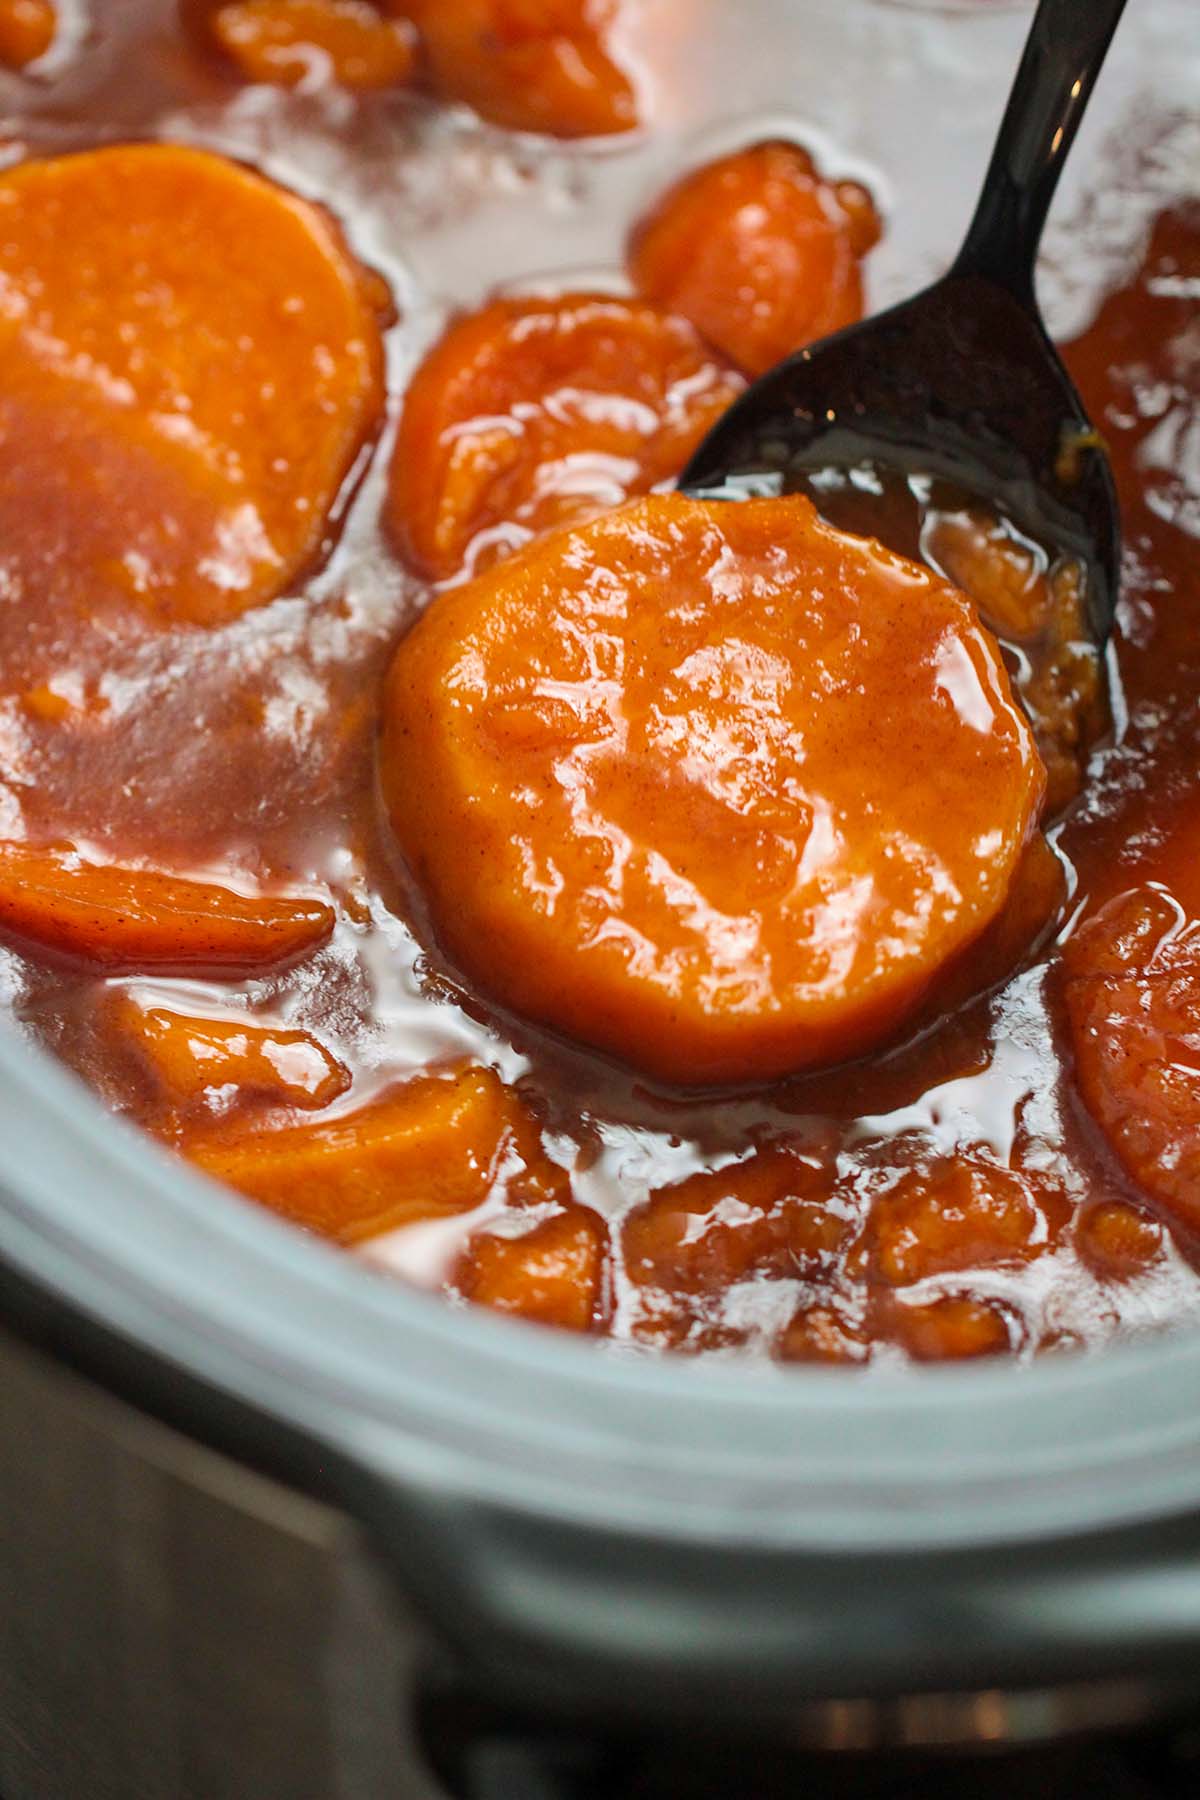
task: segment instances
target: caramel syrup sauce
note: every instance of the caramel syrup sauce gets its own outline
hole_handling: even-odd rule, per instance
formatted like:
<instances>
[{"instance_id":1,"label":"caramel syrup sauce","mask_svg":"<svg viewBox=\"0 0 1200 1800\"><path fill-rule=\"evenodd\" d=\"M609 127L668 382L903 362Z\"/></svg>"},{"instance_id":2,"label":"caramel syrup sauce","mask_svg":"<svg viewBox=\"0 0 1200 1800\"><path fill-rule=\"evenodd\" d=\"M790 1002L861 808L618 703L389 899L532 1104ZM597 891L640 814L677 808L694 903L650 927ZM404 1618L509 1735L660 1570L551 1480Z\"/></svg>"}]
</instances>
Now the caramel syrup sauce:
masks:
<instances>
[{"instance_id":1,"label":"caramel syrup sauce","mask_svg":"<svg viewBox=\"0 0 1200 1800\"><path fill-rule=\"evenodd\" d=\"M0 1000L32 1040L50 1046L127 1119L149 1121L153 1096L104 1032L102 1003L115 985L176 1009L312 1029L354 1076L334 1111L349 1111L397 1077L465 1058L493 1067L531 1097L577 1200L608 1220L614 1245L599 1329L631 1344L886 1361L999 1347L967 1333L901 1349L892 1329L896 1300L842 1252L816 1274L799 1258L681 1309L627 1271L620 1223L651 1191L700 1171L732 1166L781 1135L835 1172L852 1242L890 1178L964 1149L1045 1177L1062 1199L1040 1219L1036 1255L919 1278L908 1299L984 1302L1004 1323L1004 1346L1020 1357L1200 1318L1200 1256L1138 1196L1074 1095L1049 969L1052 943L1004 985L887 1056L763 1092L721 1097L657 1094L629 1074L500 1018L460 988L415 930L377 806L374 748L380 681L397 638L431 596L400 567L378 531L387 438L361 470L331 556L302 589L217 630L153 630L136 619L88 623L49 582L36 607L0 605L0 834L69 837L105 856L329 892L340 912L332 942L293 971L241 985L134 978L114 983L0 950ZM991 89L1024 20L941 19L864 0L853 32L821 7L724 9L690 0L647 0L632 40L656 98L650 127L627 144L564 146L508 136L421 98L240 88L185 40L170 4L103 0L67 9L59 46L33 77L4 79L7 151L13 158L140 136L198 142L240 157L331 207L360 255L390 281L400 319L388 338L392 403L450 305L475 303L494 288L616 285L624 230L672 174L734 143L784 131L876 186L890 233L870 297L884 305L946 261L968 195L945 193L910 124L894 162L886 142L841 143L862 115L863 62L850 48L876 31L892 60L874 130L896 131L937 70L952 88L922 119L921 136L936 144ZM1083 323L1066 356L1115 459L1127 545L1118 634L1111 663L1114 731L1093 755L1084 794L1052 833L1071 885L1064 926L1154 871L1164 846L1188 834L1200 851L1200 594L1197 581L1200 210L1185 194L1197 120L1141 100L1133 151L1130 95L1110 153L1094 161L1050 247L1051 274ZM470 1232L505 1208L500 1188L477 1213L375 1241L372 1264L438 1286ZM1088 1248L1089 1221L1107 1201L1127 1202L1150 1221L1155 1253L1120 1280ZM66 733L31 715L19 697L49 682L94 703L95 722ZM1152 67L1187 7L1153 7L1144 51ZM834 1326L786 1343L789 1320L836 1311ZM721 122L730 66L740 70L737 116ZM780 86L778 69L805 66L807 78ZM1092 233L1086 273L1075 250Z\"/></svg>"}]
</instances>

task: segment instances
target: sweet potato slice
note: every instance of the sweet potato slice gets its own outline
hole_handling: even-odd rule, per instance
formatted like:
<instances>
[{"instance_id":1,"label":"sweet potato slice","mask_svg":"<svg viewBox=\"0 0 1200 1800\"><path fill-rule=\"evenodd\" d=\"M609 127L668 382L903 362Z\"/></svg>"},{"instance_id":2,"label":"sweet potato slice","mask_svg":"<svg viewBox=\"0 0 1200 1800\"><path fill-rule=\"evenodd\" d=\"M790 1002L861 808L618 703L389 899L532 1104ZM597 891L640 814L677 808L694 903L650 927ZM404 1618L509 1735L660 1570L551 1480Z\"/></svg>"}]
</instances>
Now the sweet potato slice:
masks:
<instances>
[{"instance_id":1,"label":"sweet potato slice","mask_svg":"<svg viewBox=\"0 0 1200 1800\"><path fill-rule=\"evenodd\" d=\"M364 1107L334 1119L208 1140L198 1138L184 1146L189 1157L209 1174L282 1215L339 1243L350 1244L414 1223L469 1210L481 1202L500 1175L505 1154L529 1125L517 1099L491 1071L472 1068L453 1075L422 1077L392 1089Z\"/></svg>"},{"instance_id":2,"label":"sweet potato slice","mask_svg":"<svg viewBox=\"0 0 1200 1800\"><path fill-rule=\"evenodd\" d=\"M758 375L799 348L861 318L863 300L860 260L879 237L880 224L870 197L858 183L825 181L807 152L791 142L768 142L733 153L688 175L668 193L635 232L630 249L630 272L640 292L690 319L705 337L747 372Z\"/></svg>"},{"instance_id":3,"label":"sweet potato slice","mask_svg":"<svg viewBox=\"0 0 1200 1800\"><path fill-rule=\"evenodd\" d=\"M350 1072L309 1032L238 1020L188 1014L160 1006L144 1005L129 994L119 994L107 1010L107 1024L118 1040L130 1049L167 1105L183 1114L202 1105L217 1090L236 1088L238 1098L305 1110L319 1110L331 1104L350 1086Z\"/></svg>"},{"instance_id":4,"label":"sweet potato slice","mask_svg":"<svg viewBox=\"0 0 1200 1800\"><path fill-rule=\"evenodd\" d=\"M486 119L507 128L569 138L615 134L631 129L639 122L633 81L614 56L609 39L617 0L402 0L399 8L415 21L422 34L429 68L436 88L444 97L466 103Z\"/></svg>"},{"instance_id":5,"label":"sweet potato slice","mask_svg":"<svg viewBox=\"0 0 1200 1800\"><path fill-rule=\"evenodd\" d=\"M1064 951L1065 991L1080 1095L1130 1177L1186 1229L1200 1232L1200 919L1165 888L1148 885L1115 898L1077 932Z\"/></svg>"},{"instance_id":6,"label":"sweet potato slice","mask_svg":"<svg viewBox=\"0 0 1200 1800\"><path fill-rule=\"evenodd\" d=\"M42 56L49 50L57 32L57 10L51 0L0 0L0 62L12 69L22 69Z\"/></svg>"},{"instance_id":7,"label":"sweet potato slice","mask_svg":"<svg viewBox=\"0 0 1200 1800\"><path fill-rule=\"evenodd\" d=\"M446 579L468 563L481 569L532 533L605 510L679 473L698 442L741 389L741 379L705 347L689 323L652 305L595 294L573 294L554 299L499 299L454 323L419 368L407 393L391 469L387 517L393 535L411 564L433 579Z\"/></svg>"},{"instance_id":8,"label":"sweet potato slice","mask_svg":"<svg viewBox=\"0 0 1200 1800\"><path fill-rule=\"evenodd\" d=\"M289 962L322 943L333 929L334 912L321 901L280 895L245 895L229 888L159 871L88 862L68 846L35 847L0 842L0 930L40 948L111 971L140 969L231 977L252 974Z\"/></svg>"},{"instance_id":9,"label":"sweet potato slice","mask_svg":"<svg viewBox=\"0 0 1200 1800\"><path fill-rule=\"evenodd\" d=\"M1045 774L994 642L965 598L935 576L874 544L833 531L802 498L716 503L650 496L575 530L558 531L491 573L441 596L398 649L385 698L382 781L398 843L427 900L434 929L453 961L505 1006L673 1083L692 1085L758 1080L862 1052L898 1030L943 970L999 915L1039 815Z\"/></svg>"},{"instance_id":10,"label":"sweet potato slice","mask_svg":"<svg viewBox=\"0 0 1200 1800\"><path fill-rule=\"evenodd\" d=\"M382 405L381 284L369 281L329 218L317 208L224 157L180 146L126 145L16 165L0 173L0 523L9 589L62 598L84 613L134 605L161 620L217 623L277 594L322 551L342 485L376 424Z\"/></svg>"},{"instance_id":11,"label":"sweet potato slice","mask_svg":"<svg viewBox=\"0 0 1200 1800\"><path fill-rule=\"evenodd\" d=\"M207 8L209 35L248 81L292 87L308 78L325 76L348 88L368 90L403 85L414 75L417 36L405 20L384 17L368 0L235 0L231 3Z\"/></svg>"},{"instance_id":12,"label":"sweet potato slice","mask_svg":"<svg viewBox=\"0 0 1200 1800\"><path fill-rule=\"evenodd\" d=\"M452 1286L470 1301L532 1321L584 1332L594 1324L602 1300L607 1234L601 1219L584 1208L571 1205L544 1219L532 1219L521 1232L482 1230L473 1235L456 1268Z\"/></svg>"}]
</instances>

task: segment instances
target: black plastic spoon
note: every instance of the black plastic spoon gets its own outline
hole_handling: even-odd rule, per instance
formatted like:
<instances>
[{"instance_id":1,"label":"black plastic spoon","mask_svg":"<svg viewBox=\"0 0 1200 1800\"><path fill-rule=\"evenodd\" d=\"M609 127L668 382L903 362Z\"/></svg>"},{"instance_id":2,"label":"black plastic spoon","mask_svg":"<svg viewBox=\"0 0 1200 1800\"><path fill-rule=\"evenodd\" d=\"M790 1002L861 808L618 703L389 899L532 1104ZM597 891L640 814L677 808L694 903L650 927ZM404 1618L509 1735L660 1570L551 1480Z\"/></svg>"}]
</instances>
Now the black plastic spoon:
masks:
<instances>
[{"instance_id":1,"label":"black plastic spoon","mask_svg":"<svg viewBox=\"0 0 1200 1800\"><path fill-rule=\"evenodd\" d=\"M753 383L703 441L680 481L685 492L728 498L804 487L815 472L863 467L941 477L995 506L1057 555L1079 558L1088 574L1089 621L1098 643L1110 634L1116 600L1120 545L1117 500L1106 456L1040 317L1032 283L1038 243L1057 182L1126 0L1040 0L974 217L958 257L946 276L908 301L797 353Z\"/></svg>"}]
</instances>

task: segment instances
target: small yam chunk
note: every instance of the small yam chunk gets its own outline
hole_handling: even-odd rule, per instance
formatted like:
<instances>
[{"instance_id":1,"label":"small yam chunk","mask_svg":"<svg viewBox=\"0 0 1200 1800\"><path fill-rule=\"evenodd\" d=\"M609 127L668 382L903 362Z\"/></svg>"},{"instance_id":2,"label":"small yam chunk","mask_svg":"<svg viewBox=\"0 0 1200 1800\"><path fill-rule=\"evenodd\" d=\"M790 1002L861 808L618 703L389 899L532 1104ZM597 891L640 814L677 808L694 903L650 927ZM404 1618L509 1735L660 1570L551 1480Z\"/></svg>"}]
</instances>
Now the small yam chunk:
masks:
<instances>
[{"instance_id":1,"label":"small yam chunk","mask_svg":"<svg viewBox=\"0 0 1200 1800\"><path fill-rule=\"evenodd\" d=\"M209 27L213 40L249 82L288 86L325 78L350 89L371 90L403 85L413 77L416 59L416 32L407 21L386 17L368 0L235 0L213 8Z\"/></svg>"},{"instance_id":2,"label":"small yam chunk","mask_svg":"<svg viewBox=\"0 0 1200 1800\"><path fill-rule=\"evenodd\" d=\"M0 843L0 930L41 949L112 972L139 970L230 978L258 973L289 963L327 940L336 920L331 906L314 899L268 894L247 895L222 886L160 871L85 861L71 846L32 847L20 842Z\"/></svg>"},{"instance_id":3,"label":"small yam chunk","mask_svg":"<svg viewBox=\"0 0 1200 1800\"><path fill-rule=\"evenodd\" d=\"M891 1286L903 1286L937 1275L1028 1261L1048 1245L1050 1220L1056 1227L1065 1220L1070 1204L1052 1179L1001 1165L983 1155L958 1153L909 1170L874 1199L866 1234L867 1265L872 1275Z\"/></svg>"},{"instance_id":4,"label":"small yam chunk","mask_svg":"<svg viewBox=\"0 0 1200 1800\"><path fill-rule=\"evenodd\" d=\"M1076 1244L1082 1257L1102 1278L1119 1281L1131 1279L1142 1274L1163 1256L1165 1235L1163 1225L1142 1208L1121 1200L1106 1200L1088 1208L1080 1220L1076 1232Z\"/></svg>"},{"instance_id":5,"label":"small yam chunk","mask_svg":"<svg viewBox=\"0 0 1200 1800\"><path fill-rule=\"evenodd\" d=\"M872 1345L862 1327L847 1319L835 1306L817 1303L803 1306L787 1325L775 1348L775 1354L781 1361L831 1365L860 1365L870 1360Z\"/></svg>"},{"instance_id":6,"label":"small yam chunk","mask_svg":"<svg viewBox=\"0 0 1200 1800\"><path fill-rule=\"evenodd\" d=\"M534 533L605 510L676 475L744 383L702 343L689 323L652 305L595 294L573 294L554 299L500 299L454 322L417 371L406 397L391 470L387 522L404 555L420 573L441 580L472 564L477 571Z\"/></svg>"},{"instance_id":7,"label":"small yam chunk","mask_svg":"<svg viewBox=\"0 0 1200 1800\"><path fill-rule=\"evenodd\" d=\"M703 1171L655 1192L625 1218L622 1237L625 1273L638 1286L654 1286L669 1294L722 1296L731 1285L748 1277L815 1278L829 1268L847 1233L846 1219L828 1208L831 1184L827 1170L802 1152L781 1144L759 1151L743 1161L715 1171Z\"/></svg>"},{"instance_id":8,"label":"small yam chunk","mask_svg":"<svg viewBox=\"0 0 1200 1800\"><path fill-rule=\"evenodd\" d=\"M567 138L609 135L632 130L639 122L634 83L613 52L611 34L619 0L402 0L401 9L418 25L434 87L443 97L469 105L485 120L510 129Z\"/></svg>"},{"instance_id":9,"label":"small yam chunk","mask_svg":"<svg viewBox=\"0 0 1200 1800\"><path fill-rule=\"evenodd\" d=\"M9 587L43 604L45 592L88 617L109 607L142 610L157 621L218 624L280 593L323 552L342 487L382 410L381 282L367 278L325 212L227 158L185 146L119 145L12 166L0 173L0 519Z\"/></svg>"},{"instance_id":10,"label":"small yam chunk","mask_svg":"<svg viewBox=\"0 0 1200 1800\"><path fill-rule=\"evenodd\" d=\"M700 332L745 371L756 376L809 343L859 320L864 308L860 260L877 241L881 226L871 198L858 183L826 181L806 150L790 142L766 142L728 155L689 174L668 192L634 234L628 263L638 291L690 319Z\"/></svg>"},{"instance_id":11,"label":"small yam chunk","mask_svg":"<svg viewBox=\"0 0 1200 1800\"><path fill-rule=\"evenodd\" d=\"M193 1015L154 1005L144 1005L129 994L119 994L108 1010L108 1023L118 1040L131 1050L166 1104L182 1114L203 1106L216 1090L234 1088L240 1100L256 1100L272 1105L307 1110L326 1108L350 1086L350 1073L311 1033L237 1019Z\"/></svg>"},{"instance_id":12,"label":"small yam chunk","mask_svg":"<svg viewBox=\"0 0 1200 1800\"><path fill-rule=\"evenodd\" d=\"M1003 1309L989 1301L967 1295L952 1295L921 1305L903 1305L896 1308L896 1340L912 1360L922 1362L965 1360L1008 1353L1014 1348L1014 1326Z\"/></svg>"},{"instance_id":13,"label":"small yam chunk","mask_svg":"<svg viewBox=\"0 0 1200 1800\"><path fill-rule=\"evenodd\" d=\"M57 7L49 0L0 0L0 63L13 70L21 70L44 55L50 49L58 28Z\"/></svg>"},{"instance_id":14,"label":"small yam chunk","mask_svg":"<svg viewBox=\"0 0 1200 1800\"><path fill-rule=\"evenodd\" d=\"M328 1120L192 1140L184 1146L187 1156L208 1174L284 1216L336 1242L349 1245L407 1225L464 1212L483 1202L500 1173L505 1154L527 1122L516 1098L490 1070L470 1068L455 1074L421 1077L394 1088L359 1109Z\"/></svg>"},{"instance_id":15,"label":"small yam chunk","mask_svg":"<svg viewBox=\"0 0 1200 1800\"><path fill-rule=\"evenodd\" d=\"M547 1217L522 1222L523 1230L510 1230L520 1215L508 1215L504 1230L476 1231L459 1260L452 1282L453 1289L473 1302L529 1320L581 1332L589 1330L597 1320L603 1293L608 1232L599 1218L586 1209L572 1204Z\"/></svg>"},{"instance_id":16,"label":"small yam chunk","mask_svg":"<svg viewBox=\"0 0 1200 1800\"><path fill-rule=\"evenodd\" d=\"M926 569L825 525L802 497L717 504L664 495L635 502L577 529L556 532L492 572L440 596L399 647L388 683L382 751L383 790L399 846L427 901L435 934L455 963L506 1007L672 1083L691 1086L765 1079L861 1053L899 1030L938 976L999 915L1040 813L1045 773L995 644L964 597Z\"/></svg>"},{"instance_id":17,"label":"small yam chunk","mask_svg":"<svg viewBox=\"0 0 1200 1800\"><path fill-rule=\"evenodd\" d=\"M1169 889L1148 884L1112 900L1081 927L1064 949L1065 1001L1070 1024L1078 1089L1086 1106L1131 1179L1185 1229L1200 1231L1200 918L1186 909Z\"/></svg>"}]
</instances>

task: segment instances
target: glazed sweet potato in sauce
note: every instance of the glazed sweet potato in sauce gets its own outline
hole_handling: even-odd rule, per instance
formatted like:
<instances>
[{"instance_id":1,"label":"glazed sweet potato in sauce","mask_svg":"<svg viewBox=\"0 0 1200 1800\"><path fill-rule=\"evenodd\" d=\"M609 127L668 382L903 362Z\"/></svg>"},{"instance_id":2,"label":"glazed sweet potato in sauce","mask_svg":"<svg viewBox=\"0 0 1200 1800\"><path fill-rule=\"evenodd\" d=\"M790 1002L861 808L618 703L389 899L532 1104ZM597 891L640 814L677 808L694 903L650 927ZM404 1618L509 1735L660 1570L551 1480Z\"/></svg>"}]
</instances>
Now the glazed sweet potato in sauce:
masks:
<instances>
[{"instance_id":1,"label":"glazed sweet potato in sauce","mask_svg":"<svg viewBox=\"0 0 1200 1800\"><path fill-rule=\"evenodd\" d=\"M381 756L383 788L399 846L429 904L435 934L454 962L510 1009L682 1086L736 1085L854 1056L895 1034L939 976L997 918L1040 812L1045 776L1027 721L1013 701L998 650L963 597L914 564L824 526L804 498L709 503L668 495L631 504L577 530L556 533L495 573L441 597L401 646L388 685Z\"/></svg>"},{"instance_id":2,"label":"glazed sweet potato in sauce","mask_svg":"<svg viewBox=\"0 0 1200 1800\"><path fill-rule=\"evenodd\" d=\"M326 73L339 84L352 89L370 90L401 86L415 75L417 55L415 31L405 20L387 17L368 0L235 0L199 8L212 41L248 81L289 86L320 79Z\"/></svg>"},{"instance_id":3,"label":"glazed sweet potato in sauce","mask_svg":"<svg viewBox=\"0 0 1200 1800\"><path fill-rule=\"evenodd\" d=\"M0 1005L105 1099L207 1177L361 1259L365 1279L412 1278L464 1307L637 1348L840 1368L1037 1355L1200 1317L1200 639L1195 555L1200 213L1163 183L1186 160L1147 118L1144 162L1088 176L1108 226L1126 206L1135 227L1088 289L1095 315L1066 354L1113 458L1128 550L1111 674L1086 632L1086 568L1052 559L1021 522L921 471L889 484L823 471L818 518L804 498L702 503L667 492L702 434L755 370L928 276L927 202L853 123L872 88L831 69L822 133L783 123L763 10L571 0L95 0L86 21L26 2L0 11L14 133L0 196ZM693 45L713 58L719 86L697 96ZM744 126L711 112L727 85Z\"/></svg>"},{"instance_id":4,"label":"glazed sweet potato in sauce","mask_svg":"<svg viewBox=\"0 0 1200 1800\"><path fill-rule=\"evenodd\" d=\"M391 466L388 514L396 544L418 572L438 580L487 566L548 527L601 512L674 476L743 385L739 377L705 346L688 322L649 304L581 293L552 299L497 300L454 323L420 366L407 390Z\"/></svg>"}]
</instances>

